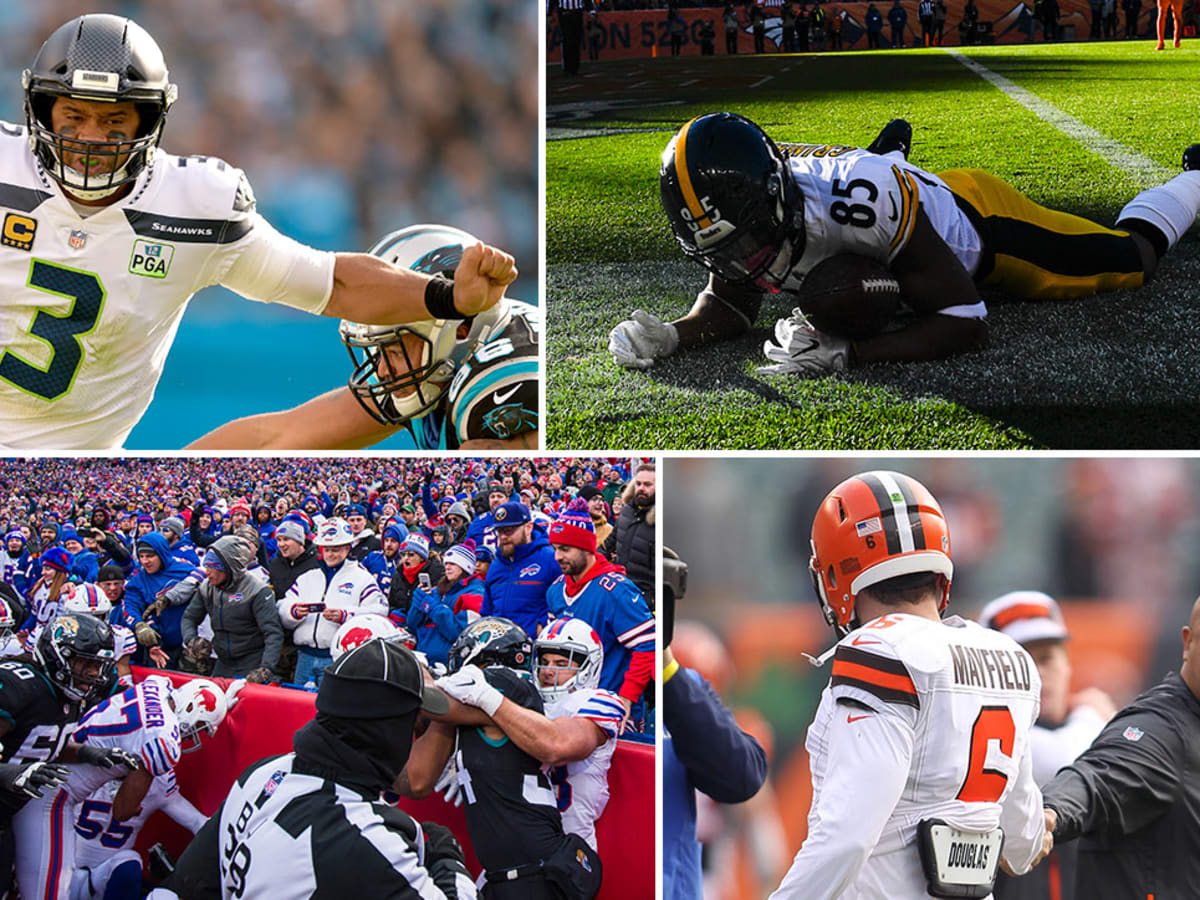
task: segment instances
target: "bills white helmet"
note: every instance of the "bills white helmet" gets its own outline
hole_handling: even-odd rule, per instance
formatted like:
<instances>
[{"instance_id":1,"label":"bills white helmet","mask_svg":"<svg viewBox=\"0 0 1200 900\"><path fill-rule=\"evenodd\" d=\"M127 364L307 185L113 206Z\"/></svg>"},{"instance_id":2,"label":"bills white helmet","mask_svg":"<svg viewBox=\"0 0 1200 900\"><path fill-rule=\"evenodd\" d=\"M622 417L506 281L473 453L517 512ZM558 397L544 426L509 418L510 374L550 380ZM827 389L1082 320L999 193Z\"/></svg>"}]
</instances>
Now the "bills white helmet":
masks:
<instances>
[{"instance_id":1,"label":"bills white helmet","mask_svg":"<svg viewBox=\"0 0 1200 900\"><path fill-rule=\"evenodd\" d=\"M354 537L353 531L347 521L340 517L334 517L321 523L313 540L314 545L322 547L347 545L353 543Z\"/></svg>"},{"instance_id":2,"label":"bills white helmet","mask_svg":"<svg viewBox=\"0 0 1200 900\"><path fill-rule=\"evenodd\" d=\"M202 744L202 736L206 734L212 739L228 712L228 702L224 691L219 685L208 679L194 678L173 691L171 696L179 722L181 751L186 753L199 749Z\"/></svg>"},{"instance_id":3,"label":"bills white helmet","mask_svg":"<svg viewBox=\"0 0 1200 900\"><path fill-rule=\"evenodd\" d=\"M330 648L333 660L337 660L341 655L374 638L399 641L410 649L415 649L416 641L414 636L406 629L400 627L384 616L371 613L366 613L353 616L340 626L334 637Z\"/></svg>"},{"instance_id":4,"label":"bills white helmet","mask_svg":"<svg viewBox=\"0 0 1200 900\"><path fill-rule=\"evenodd\" d=\"M468 320L431 319L397 326L378 326L342 321L339 332L355 366L348 385L365 410L381 424L402 424L432 410L447 393L460 366L480 344L506 324L511 312L505 299ZM453 227L428 224L411 226L385 236L368 252L395 265L427 274L452 276L466 248L479 242L474 236Z\"/></svg>"},{"instance_id":5,"label":"bills white helmet","mask_svg":"<svg viewBox=\"0 0 1200 900\"><path fill-rule=\"evenodd\" d=\"M62 604L62 612L77 615L88 615L107 621L108 616L112 609L112 603L105 593L98 585L90 583L72 585L71 593Z\"/></svg>"},{"instance_id":6,"label":"bills white helmet","mask_svg":"<svg viewBox=\"0 0 1200 900\"><path fill-rule=\"evenodd\" d=\"M576 690L598 687L603 663L603 649L597 634L589 624L578 618L567 617L554 620L534 642L535 676L538 689L543 699L548 702L557 700ZM567 664L545 662L544 656L552 653L566 657ZM567 678L560 680L563 672L570 674Z\"/></svg>"}]
</instances>

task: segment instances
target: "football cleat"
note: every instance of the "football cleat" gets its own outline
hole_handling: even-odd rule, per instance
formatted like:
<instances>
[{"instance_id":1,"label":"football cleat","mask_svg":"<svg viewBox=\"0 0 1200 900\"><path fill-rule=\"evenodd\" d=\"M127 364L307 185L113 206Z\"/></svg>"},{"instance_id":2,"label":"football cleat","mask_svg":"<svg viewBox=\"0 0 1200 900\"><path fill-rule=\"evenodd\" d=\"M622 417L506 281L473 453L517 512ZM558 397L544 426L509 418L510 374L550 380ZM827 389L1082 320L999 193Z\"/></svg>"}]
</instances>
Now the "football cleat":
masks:
<instances>
[{"instance_id":1,"label":"football cleat","mask_svg":"<svg viewBox=\"0 0 1200 900\"><path fill-rule=\"evenodd\" d=\"M896 118L887 123L878 135L866 149L870 152L878 155L882 155L897 150L901 152L904 158L908 159L912 143L912 126L904 118Z\"/></svg>"},{"instance_id":2,"label":"football cleat","mask_svg":"<svg viewBox=\"0 0 1200 900\"><path fill-rule=\"evenodd\" d=\"M1182 160L1182 169L1185 171L1200 171L1200 143L1190 145L1183 153Z\"/></svg>"}]
</instances>

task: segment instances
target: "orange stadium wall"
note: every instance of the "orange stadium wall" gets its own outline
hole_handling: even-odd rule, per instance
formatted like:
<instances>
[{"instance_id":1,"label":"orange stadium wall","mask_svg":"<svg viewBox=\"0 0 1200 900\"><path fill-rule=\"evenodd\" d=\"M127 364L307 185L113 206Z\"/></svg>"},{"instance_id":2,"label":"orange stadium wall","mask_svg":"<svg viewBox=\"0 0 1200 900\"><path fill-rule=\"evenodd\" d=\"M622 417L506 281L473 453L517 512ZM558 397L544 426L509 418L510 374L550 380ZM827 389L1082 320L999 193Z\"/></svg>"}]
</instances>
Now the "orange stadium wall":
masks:
<instances>
[{"instance_id":1,"label":"orange stadium wall","mask_svg":"<svg viewBox=\"0 0 1200 900\"><path fill-rule=\"evenodd\" d=\"M600 60L640 58L670 55L670 41L665 10L607 11L599 13L599 20L604 27ZM980 22L992 22L991 41L1004 44L1025 43L1042 40L1041 24L1032 19L1032 5L1006 0L977 0ZM712 20L716 34L714 41L716 55L724 55L724 28L721 17L722 7L678 10L686 23L681 50L684 55L700 55L700 33L703 20ZM850 14L841 34L845 50L863 50L868 46L864 24L868 1L822 4L828 16L843 8ZM1064 39L1087 39L1090 28L1090 10L1085 0L1060 0L1059 26ZM958 25L961 18L962 0L950 0L950 11L944 30L944 45L960 45ZM906 46L920 45L921 34L914 1L902 5L907 9ZM780 18L774 15L766 20L767 52L778 52L782 42ZM547 60L553 62L561 61L562 33L551 16ZM1150 35L1154 28L1155 4L1144 2L1139 20L1139 35ZM738 48L740 54L753 54L753 33L744 20L740 27ZM892 32L885 19L891 2L875 0L884 20L883 38L886 47ZM1124 34L1124 13L1119 13L1118 34ZM737 4L739 18L745 20L744 6ZM585 43L581 56L586 66L588 57Z\"/></svg>"},{"instance_id":2,"label":"orange stadium wall","mask_svg":"<svg viewBox=\"0 0 1200 900\"><path fill-rule=\"evenodd\" d=\"M220 805L234 781L248 765L264 757L290 752L292 734L315 716L315 694L290 689L247 684L215 738L206 742L202 750L183 756L176 771L180 790L201 812L211 816ZM653 746L619 741L609 774L610 801L597 826L598 849L605 866L600 900L652 900L654 895L655 831L654 821L655 771ZM473 875L480 871L468 839L463 810L444 803L438 794L422 801L403 800L402 807L418 820L433 819L451 828L462 843ZM176 859L191 838L187 831L159 812L149 819L136 846L143 851L160 840ZM156 672L182 684L190 677L173 672ZM139 680L152 671L135 667L135 678ZM213 679L225 688L230 679Z\"/></svg>"}]
</instances>

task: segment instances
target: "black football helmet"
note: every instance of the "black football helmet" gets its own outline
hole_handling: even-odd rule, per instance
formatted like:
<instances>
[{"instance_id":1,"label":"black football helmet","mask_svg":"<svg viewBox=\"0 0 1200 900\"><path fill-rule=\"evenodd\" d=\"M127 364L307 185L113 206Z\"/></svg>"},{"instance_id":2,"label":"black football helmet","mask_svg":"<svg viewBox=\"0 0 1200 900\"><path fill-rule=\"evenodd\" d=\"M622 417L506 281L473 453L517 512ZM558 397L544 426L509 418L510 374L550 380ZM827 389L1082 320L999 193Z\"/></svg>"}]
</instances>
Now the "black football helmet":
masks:
<instances>
[{"instance_id":1,"label":"black football helmet","mask_svg":"<svg viewBox=\"0 0 1200 900\"><path fill-rule=\"evenodd\" d=\"M522 628L512 621L501 617L491 616L478 619L461 632L449 651L448 668L451 674L468 664L474 664L482 668L494 665L503 666L532 677L533 644Z\"/></svg>"},{"instance_id":2,"label":"black football helmet","mask_svg":"<svg viewBox=\"0 0 1200 900\"><path fill-rule=\"evenodd\" d=\"M685 124L669 143L661 158L660 189L663 204L676 238L684 253L727 281L777 291L803 248L804 228L802 196L779 149L760 127L742 116L723 112L698 117Z\"/></svg>"},{"instance_id":3,"label":"black football helmet","mask_svg":"<svg viewBox=\"0 0 1200 900\"><path fill-rule=\"evenodd\" d=\"M162 136L168 110L177 97L177 87L170 82L162 51L149 33L129 19L111 14L88 14L72 20L56 29L42 46L31 68L24 71L25 114L30 146L47 172L74 196L84 200L103 199L137 178L151 161ZM135 103L140 119L134 139L109 141L68 140L53 131L50 111L58 96L94 101ZM80 172L66 165L64 152L111 160L113 164L108 172Z\"/></svg>"},{"instance_id":4,"label":"black football helmet","mask_svg":"<svg viewBox=\"0 0 1200 900\"><path fill-rule=\"evenodd\" d=\"M87 707L109 695L117 681L113 633L108 624L91 616L62 615L48 622L43 628L34 647L33 656L63 699L80 701ZM97 661L101 665L95 674L75 668L78 662Z\"/></svg>"}]
</instances>

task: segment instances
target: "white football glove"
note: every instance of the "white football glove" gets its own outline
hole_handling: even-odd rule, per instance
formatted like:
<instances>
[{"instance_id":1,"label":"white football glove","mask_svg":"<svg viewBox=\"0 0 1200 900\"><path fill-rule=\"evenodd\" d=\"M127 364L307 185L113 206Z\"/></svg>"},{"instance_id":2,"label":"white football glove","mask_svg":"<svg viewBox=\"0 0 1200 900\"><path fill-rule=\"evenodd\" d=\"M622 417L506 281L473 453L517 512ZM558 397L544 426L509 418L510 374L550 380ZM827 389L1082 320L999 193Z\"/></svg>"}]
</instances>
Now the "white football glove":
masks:
<instances>
[{"instance_id":1,"label":"white football glove","mask_svg":"<svg viewBox=\"0 0 1200 900\"><path fill-rule=\"evenodd\" d=\"M448 804L452 804L457 807L462 806L464 793L459 782L456 759L453 754L448 761L442 773L434 787L434 792L443 792L443 800Z\"/></svg>"},{"instance_id":2,"label":"white football glove","mask_svg":"<svg viewBox=\"0 0 1200 900\"><path fill-rule=\"evenodd\" d=\"M794 309L791 317L777 320L775 328L775 343L769 340L764 343L764 354L774 365L757 367L760 374L784 374L819 375L847 370L850 341L817 330L799 309Z\"/></svg>"},{"instance_id":3,"label":"white football glove","mask_svg":"<svg viewBox=\"0 0 1200 900\"><path fill-rule=\"evenodd\" d=\"M656 360L673 354L678 347L679 339L675 326L639 309L634 311L631 318L620 323L610 332L608 348L616 363L624 368L646 369L652 366Z\"/></svg>"},{"instance_id":4,"label":"white football glove","mask_svg":"<svg viewBox=\"0 0 1200 900\"><path fill-rule=\"evenodd\" d=\"M487 682L481 669L473 664L468 664L455 673L435 680L435 685L445 693L462 703L479 708L489 716L494 715L504 699L502 693Z\"/></svg>"}]
</instances>

